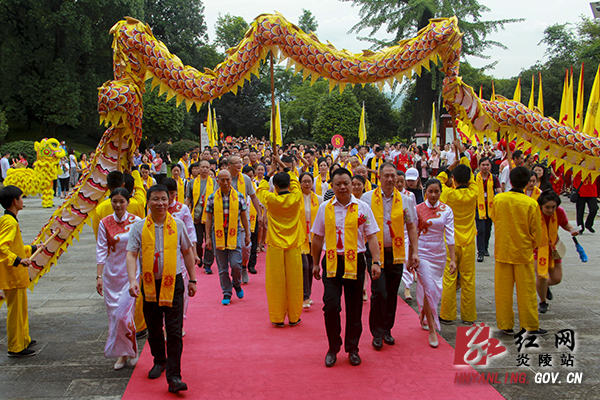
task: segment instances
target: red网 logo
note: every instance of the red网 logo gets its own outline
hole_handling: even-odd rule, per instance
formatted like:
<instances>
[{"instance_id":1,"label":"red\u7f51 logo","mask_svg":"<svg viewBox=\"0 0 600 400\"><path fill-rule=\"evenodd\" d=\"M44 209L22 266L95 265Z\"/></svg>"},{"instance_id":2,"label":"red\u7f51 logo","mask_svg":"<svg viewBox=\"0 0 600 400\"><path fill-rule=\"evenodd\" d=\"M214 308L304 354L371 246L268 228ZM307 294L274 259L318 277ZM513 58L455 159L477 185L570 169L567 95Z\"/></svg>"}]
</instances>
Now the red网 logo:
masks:
<instances>
[{"instance_id":1,"label":"red\u7f51 logo","mask_svg":"<svg viewBox=\"0 0 600 400\"><path fill-rule=\"evenodd\" d=\"M490 328L482 322L478 327L475 323L470 327L457 327L454 365L487 365L487 359L506 352L506 348L500 344L499 340L490 337Z\"/></svg>"}]
</instances>

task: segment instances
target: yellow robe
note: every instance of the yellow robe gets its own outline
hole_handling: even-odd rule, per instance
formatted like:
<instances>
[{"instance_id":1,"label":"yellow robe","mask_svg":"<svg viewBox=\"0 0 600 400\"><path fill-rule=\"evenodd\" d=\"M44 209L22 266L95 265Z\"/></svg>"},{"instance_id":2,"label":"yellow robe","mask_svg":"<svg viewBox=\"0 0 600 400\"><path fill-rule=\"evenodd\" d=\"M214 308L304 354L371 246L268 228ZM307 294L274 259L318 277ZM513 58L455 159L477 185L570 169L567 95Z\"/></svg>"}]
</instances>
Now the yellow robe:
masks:
<instances>
[{"instance_id":1,"label":"yellow robe","mask_svg":"<svg viewBox=\"0 0 600 400\"><path fill-rule=\"evenodd\" d=\"M19 352L25 349L31 341L29 334L27 294L25 289L30 285L28 268L23 266L14 266L17 257L22 258L31 257L33 247L24 245L18 223L14 216L6 214L0 218L0 290L3 290L6 296L7 308L7 347L9 352Z\"/></svg>"},{"instance_id":2,"label":"yellow robe","mask_svg":"<svg viewBox=\"0 0 600 400\"><path fill-rule=\"evenodd\" d=\"M303 199L302 193L298 179L290 171L290 193L281 195L270 192L269 181L263 180L256 191L259 200L267 210L268 221L266 267L266 286L270 319L272 323L283 323L287 314L289 322L297 322L302 312L303 294L302 262L300 249L305 237Z\"/></svg>"},{"instance_id":3,"label":"yellow robe","mask_svg":"<svg viewBox=\"0 0 600 400\"><path fill-rule=\"evenodd\" d=\"M495 295L497 329L513 329L514 323L513 298L513 289L516 283L520 326L528 330L539 330L539 322L537 308L536 282L533 258L533 251L539 241L541 230L541 219L538 203L523 193L511 191L496 195L491 214L495 229Z\"/></svg>"},{"instance_id":4,"label":"yellow robe","mask_svg":"<svg viewBox=\"0 0 600 400\"><path fill-rule=\"evenodd\" d=\"M443 188L440 201L450 206L454 213L455 243L455 255L457 270L453 275L449 274L449 256L443 278L443 288L440 314L440 318L447 320L455 320L457 312L456 288L457 278L459 272L462 287L461 300L461 319L469 322L477 320L476 305L475 280L475 245L476 229L475 218L479 193L479 188L472 175L467 188L450 188L444 185L449 177L445 171L438 175L438 179L442 182Z\"/></svg>"}]
</instances>

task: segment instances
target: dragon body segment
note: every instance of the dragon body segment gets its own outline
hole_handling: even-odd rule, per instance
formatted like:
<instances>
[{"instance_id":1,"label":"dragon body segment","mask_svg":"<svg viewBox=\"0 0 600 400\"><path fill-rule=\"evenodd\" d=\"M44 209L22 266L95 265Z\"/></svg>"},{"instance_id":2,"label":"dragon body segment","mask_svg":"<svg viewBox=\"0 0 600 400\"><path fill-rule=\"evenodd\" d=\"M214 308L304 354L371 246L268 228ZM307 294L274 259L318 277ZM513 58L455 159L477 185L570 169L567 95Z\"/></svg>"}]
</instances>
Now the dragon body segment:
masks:
<instances>
[{"instance_id":1,"label":"dragon body segment","mask_svg":"<svg viewBox=\"0 0 600 400\"><path fill-rule=\"evenodd\" d=\"M34 243L42 242L60 227L61 232L34 261L31 269L32 287L43 273L47 272L77 235L97 205L106 195L106 175L110 171L125 167L131 155L141 140L143 107L141 99L145 89L145 81L152 78L152 89L160 85L160 94L167 93L167 101L176 96L178 105L185 101L188 111L194 103L199 110L204 102L211 101L230 91L235 92L254 74L258 75L259 66L271 50L280 60L288 59L288 66L293 65L313 82L321 76L330 81L330 90L338 83L342 91L346 84L375 84L379 87L429 67L429 63L441 61L441 70L444 74L444 98L447 109L479 132L508 132L519 137L521 141L587 173L598 174L594 171L599 162L598 140L578 133L536 113L517 103L508 101L488 101L478 98L470 87L462 82L458 75L461 45L461 35L456 18L434 19L413 38L401 41L398 45L376 52L364 51L361 55L337 49L332 45L321 43L314 34L307 34L278 14L264 14L257 17L239 45L227 51L227 58L213 69L206 69L202 72L184 64L155 38L148 26L132 18L127 18L112 27L114 80L106 83L100 88L98 109L101 121L110 125L98 145L89 169L82 176L74 192L54 214L39 234Z\"/></svg>"}]
</instances>

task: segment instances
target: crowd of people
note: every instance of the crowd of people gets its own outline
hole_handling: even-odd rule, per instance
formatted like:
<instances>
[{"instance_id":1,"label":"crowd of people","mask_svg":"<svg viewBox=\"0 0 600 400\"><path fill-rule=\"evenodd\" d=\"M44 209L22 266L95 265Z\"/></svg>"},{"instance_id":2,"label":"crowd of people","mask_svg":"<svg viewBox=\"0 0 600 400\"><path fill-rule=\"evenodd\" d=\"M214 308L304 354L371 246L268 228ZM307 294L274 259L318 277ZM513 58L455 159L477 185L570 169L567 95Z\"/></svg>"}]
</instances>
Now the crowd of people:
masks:
<instances>
[{"instance_id":1,"label":"crowd of people","mask_svg":"<svg viewBox=\"0 0 600 400\"><path fill-rule=\"evenodd\" d=\"M143 153L136 151L131 161L132 173L110 172L106 178L110 195L91 215L97 242L97 292L104 296L110 321L105 356L116 359L114 369L137 365L138 353L135 337L147 336L154 362L147 378L157 379L166 371L169 392L187 390L179 372L188 300L196 294L196 272L212 275L215 261L222 293L221 304L226 307L244 298L244 286L257 271L257 253L266 250L265 278L270 323L279 328L300 325L302 312L313 305L312 292L313 279L324 281L323 309L328 346L324 365L334 367L343 344L351 365L361 364L358 345L362 330L362 308L370 290L369 328L375 350L394 345L393 328L402 282L405 300L411 301L414 283L421 325L432 348L437 348L440 324L454 324L458 317L457 293L460 289L460 322L471 326L477 319L475 265L491 255L489 247L491 232L495 228L495 288L497 328L508 335L514 335L513 292L516 285L520 327L537 336L548 333L539 326L538 313L546 313L553 297L550 288L562 280L562 265L558 235L559 226L577 236L586 229L592 232L597 207L595 185L578 175L571 182L578 195L577 227L572 226L560 204L564 186L555 191L556 170L532 156L511 148L508 153L487 144L472 147L457 140L441 149L402 143L335 149L331 146L307 146L291 144L273 149L253 137L220 146L190 149L175 163L150 147ZM29 263L36 246L22 246L16 216L22 205L20 190L12 185L0 190L0 203L7 211L0 221L0 287L8 299L8 356L36 355L28 332L24 269L14 268ZM70 154L59 180L73 179ZM341 299L343 292L346 312L345 337L341 337ZM584 226L578 201L591 209Z\"/></svg>"}]
</instances>

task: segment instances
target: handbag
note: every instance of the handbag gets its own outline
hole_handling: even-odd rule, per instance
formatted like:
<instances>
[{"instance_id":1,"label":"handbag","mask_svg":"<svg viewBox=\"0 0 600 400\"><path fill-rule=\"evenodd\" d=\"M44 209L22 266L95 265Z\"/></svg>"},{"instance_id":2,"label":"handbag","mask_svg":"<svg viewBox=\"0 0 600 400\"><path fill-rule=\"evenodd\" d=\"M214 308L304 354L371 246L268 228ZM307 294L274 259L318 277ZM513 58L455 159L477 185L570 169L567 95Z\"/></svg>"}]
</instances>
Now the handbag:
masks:
<instances>
[{"instance_id":1,"label":"handbag","mask_svg":"<svg viewBox=\"0 0 600 400\"><path fill-rule=\"evenodd\" d=\"M557 241L554 246L552 252L552 257L554 260L558 260L563 259L566 253L567 249L564 243L558 237Z\"/></svg>"},{"instance_id":2,"label":"handbag","mask_svg":"<svg viewBox=\"0 0 600 400\"><path fill-rule=\"evenodd\" d=\"M579 191L581 187L583 184L583 178L582 181L577 189L573 189L570 195L570 202L575 203L577 203L579 199Z\"/></svg>"}]
</instances>

